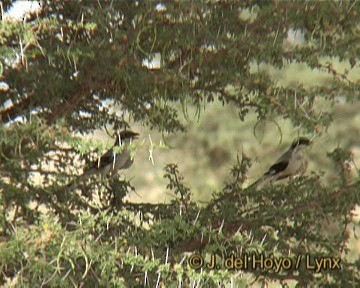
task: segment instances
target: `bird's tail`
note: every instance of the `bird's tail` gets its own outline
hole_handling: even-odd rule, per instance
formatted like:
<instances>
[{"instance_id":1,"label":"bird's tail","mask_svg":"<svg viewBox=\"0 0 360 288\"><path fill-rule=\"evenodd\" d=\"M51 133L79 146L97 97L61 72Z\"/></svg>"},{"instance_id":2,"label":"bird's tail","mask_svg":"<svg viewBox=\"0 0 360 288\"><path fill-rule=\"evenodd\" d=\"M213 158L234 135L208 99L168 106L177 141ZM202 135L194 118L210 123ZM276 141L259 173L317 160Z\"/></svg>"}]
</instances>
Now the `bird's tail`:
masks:
<instances>
[{"instance_id":1,"label":"bird's tail","mask_svg":"<svg viewBox=\"0 0 360 288\"><path fill-rule=\"evenodd\" d=\"M263 176L249 186L249 188L256 187L256 191L259 191L260 190L271 181L271 177L268 177L268 175L265 175Z\"/></svg>"}]
</instances>

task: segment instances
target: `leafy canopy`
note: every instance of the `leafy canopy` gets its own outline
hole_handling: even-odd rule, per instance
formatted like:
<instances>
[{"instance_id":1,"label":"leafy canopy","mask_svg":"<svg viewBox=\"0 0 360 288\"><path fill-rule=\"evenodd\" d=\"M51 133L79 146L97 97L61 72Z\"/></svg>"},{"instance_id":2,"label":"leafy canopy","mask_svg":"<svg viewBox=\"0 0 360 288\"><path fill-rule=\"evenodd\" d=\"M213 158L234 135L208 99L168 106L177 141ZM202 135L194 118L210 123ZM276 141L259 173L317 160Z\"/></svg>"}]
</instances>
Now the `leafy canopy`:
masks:
<instances>
[{"instance_id":1,"label":"leafy canopy","mask_svg":"<svg viewBox=\"0 0 360 288\"><path fill-rule=\"evenodd\" d=\"M344 287L356 287L360 280L360 260L348 261L347 256L350 233L348 229L354 207L359 203L359 180L350 183L347 174L351 155L340 148L330 155L341 172L338 182L332 187L323 187L320 174L294 181L286 186L269 187L264 191L257 192L243 186L251 160L242 154L232 172L232 179L205 205L193 202L190 188L185 185L176 164L170 164L164 168L168 187L177 197L169 204L128 203L123 199L134 187L125 180L101 181L95 177L72 192L65 186L78 172L80 159L94 159L95 142L79 139L74 133L88 133L98 129L110 128L117 130L128 126L129 120L164 133L183 131L185 126L179 114L189 106L197 107L198 117L203 106L217 99L225 105L234 105L241 120L254 112L260 120L273 115L291 119L293 124L310 133L323 133L331 123L331 112L316 106L318 99L332 105L338 96L350 102L359 100L360 82L350 73L354 67L358 67L360 3L351 1L167 1L162 4L157 1L86 1L42 1L42 9L29 15L22 21L12 21L3 17L0 27L1 84L0 95L1 113L0 140L0 265L1 273L0 282L23 287L51 286L56 287L82 286L95 287L176 286L209 287L234 283L239 286L251 285L252 281L305 284L319 286L327 284ZM310 254L314 257L341 257L341 270L325 269L316 274L305 267L277 272L260 269L239 272L223 268L218 270L193 270L185 257L187 252L196 251L207 257L212 253L224 258L231 253L262 253L279 258ZM299 84L281 86L266 69L257 69L265 66L280 69L291 63L301 63L314 70L320 70L330 75L327 83L309 87ZM321 232L325 223L337 223L340 231L334 235ZM332 64L333 59L346 63L348 69L339 72ZM10 9L13 1L2 1L4 13ZM160 67L150 67L145 63L160 60ZM300 41L290 41L293 34L301 35Z\"/></svg>"}]
</instances>

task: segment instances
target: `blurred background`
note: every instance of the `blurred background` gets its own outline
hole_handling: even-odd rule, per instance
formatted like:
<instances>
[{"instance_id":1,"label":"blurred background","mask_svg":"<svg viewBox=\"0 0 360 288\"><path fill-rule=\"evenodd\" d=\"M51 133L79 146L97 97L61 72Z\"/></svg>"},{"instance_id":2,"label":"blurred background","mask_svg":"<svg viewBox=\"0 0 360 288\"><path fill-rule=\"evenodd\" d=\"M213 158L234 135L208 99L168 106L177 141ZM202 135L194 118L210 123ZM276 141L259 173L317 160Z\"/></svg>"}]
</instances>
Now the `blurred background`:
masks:
<instances>
[{"instance_id":1,"label":"blurred background","mask_svg":"<svg viewBox=\"0 0 360 288\"><path fill-rule=\"evenodd\" d=\"M206 110L201 110L199 120L196 107L189 106L185 116L180 106L178 108L188 131L174 135L164 135L140 126L133 125L132 129L141 133L136 152L134 163L128 170L123 171L121 176L129 180L136 189L136 193L128 195L127 200L133 202L140 202L161 203L170 201L174 196L166 190L166 181L163 177L164 173L163 168L167 163L177 163L186 183L192 189L194 200L206 202L213 196L207 192L221 190L228 177L231 167L236 164L238 154L241 158L242 152L251 158L252 164L245 187L258 179L289 146L294 139L300 135L315 139L307 154L309 160L309 165L306 175L314 173L323 175L324 185L329 185L338 178L333 162L327 157L327 153L331 152L338 146L348 149L353 153L353 161L351 165L352 175L356 176L360 167L360 103L356 102L351 104L345 102L340 95L336 100L336 104L332 107L323 107L324 103L318 103L318 108L333 112L333 121L328 130L323 132L321 136L307 134L299 127L293 127L289 121L275 117L259 123L253 113L241 121L236 113L236 109L228 105L223 106L220 102L208 103ZM321 72L310 71L301 65L290 65L279 71L271 70L271 76L278 80L279 86L291 85L295 83L300 83L305 86L317 85L328 80L329 76ZM360 250L360 240L351 232L350 250L349 257L355 260ZM338 229L338 223L324 223L325 233L336 233ZM354 225L358 226L360 222L360 210L358 207L354 212L353 222L348 229L353 230ZM97 133L89 136L102 141L112 141L102 130ZM359 78L360 72L358 68L352 72L349 77ZM346 69L347 67L338 63L333 63L339 68ZM257 67L253 69L268 69L268 67ZM153 161L148 157L152 155Z\"/></svg>"},{"instance_id":2,"label":"blurred background","mask_svg":"<svg viewBox=\"0 0 360 288\"><path fill-rule=\"evenodd\" d=\"M177 163L182 174L194 193L193 197L199 201L208 201L211 197L207 191L215 191L221 188L232 166L236 163L237 155L243 153L252 159L252 165L245 185L249 185L258 179L289 146L297 136L316 137L308 155L311 160L307 173L324 174L325 185L329 185L337 177L332 162L326 157L327 153L332 151L338 146L351 150L354 156L353 163L350 163L353 175L357 173L360 166L360 103L347 103L341 95L336 95L334 107L328 107L329 103L318 101L316 108L325 113L332 112L333 122L327 131L319 131L321 136L306 134L301 127L293 127L290 121L274 117L258 123L255 114L249 113L244 122L240 120L235 109L229 105L224 106L215 100L212 104L206 104L206 110L198 110L189 103L186 112L179 104L178 112L186 126L187 131L176 135L162 135L156 131L136 125L130 119L125 117L132 125L132 129L141 133L135 158L134 165L123 173L123 177L130 179L138 194L129 195L129 201L140 202L167 202L174 196L165 192L166 182L163 178L163 167L169 163ZM252 72L263 71L270 74L279 87L301 85L307 88L324 84L333 78L329 73L309 69L306 65L293 63L285 66L280 70L268 65L255 65L251 67ZM17 1L4 16L21 20L25 12L40 10L40 4L36 1ZM322 58L324 64L331 63L332 67L340 73L348 72L348 80L359 81L360 77L360 71L359 64L351 68L349 63L340 62L336 59ZM303 33L292 29L288 34L287 45L301 45L304 39ZM97 131L92 135L88 135L87 138L96 139L110 145L114 142L104 131ZM158 69L161 61L155 57L150 63L143 63L150 69ZM113 111L122 116L121 107L114 106ZM252 16L245 11L244 18ZM148 159L151 153L153 160Z\"/></svg>"},{"instance_id":3,"label":"blurred background","mask_svg":"<svg viewBox=\"0 0 360 288\"><path fill-rule=\"evenodd\" d=\"M300 136L305 136L311 139L315 136L314 141L307 154L310 161L307 173L324 174L324 185L330 185L337 176L334 167L327 154L339 146L351 150L354 156L353 163L350 163L353 175L357 175L360 164L360 103L347 104L339 95L333 107L323 107L324 103L318 103L317 108L333 112L333 122L327 131L322 131L322 136L307 134L299 127L293 127L290 121L274 117L262 122L258 122L254 114L249 113L244 122L240 120L234 108L216 101L207 105L206 110L201 110L199 119L196 107L189 106L185 114L182 110L182 106L178 108L188 131L174 135L162 135L145 127L140 127L133 124L132 129L141 133L138 143L133 167L123 172L123 177L131 181L136 188L137 194L129 195L129 200L136 202L167 202L174 196L165 192L166 182L163 178L163 167L169 163L177 163L187 185L191 187L194 192L193 197L199 201L207 201L212 197L207 191L215 191L221 189L229 174L230 169L237 162L237 155L241 156L242 152L253 160L245 186L249 185L258 179L289 146L293 140ZM300 65L289 65L280 71L271 71L272 76L278 81L279 86L291 85L295 83L307 86L316 85L320 82L326 82L330 77L324 73L311 71ZM102 130L88 137L104 141L113 142ZM354 69L349 77L360 77L360 71ZM268 69L268 67L257 67L253 69ZM341 64L335 63L338 70ZM149 157L151 153L153 162ZM348 68L343 65L342 69Z\"/></svg>"}]
</instances>

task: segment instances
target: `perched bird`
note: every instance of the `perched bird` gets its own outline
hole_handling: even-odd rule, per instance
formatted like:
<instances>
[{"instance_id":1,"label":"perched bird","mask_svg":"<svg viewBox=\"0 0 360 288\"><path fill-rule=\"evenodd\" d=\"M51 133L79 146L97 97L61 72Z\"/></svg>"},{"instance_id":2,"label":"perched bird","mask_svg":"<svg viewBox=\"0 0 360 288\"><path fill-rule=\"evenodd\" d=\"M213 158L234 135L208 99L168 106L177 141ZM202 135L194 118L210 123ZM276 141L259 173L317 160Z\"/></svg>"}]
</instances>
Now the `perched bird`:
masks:
<instances>
[{"instance_id":1,"label":"perched bird","mask_svg":"<svg viewBox=\"0 0 360 288\"><path fill-rule=\"evenodd\" d=\"M303 156L304 149L311 144L310 140L304 137L300 137L300 138L294 141L290 147L269 169L260 179L252 185L256 185L256 189L257 191L263 188L266 184L275 182L275 181L294 176L300 174L302 174L306 171L308 163Z\"/></svg>"},{"instance_id":2,"label":"perched bird","mask_svg":"<svg viewBox=\"0 0 360 288\"><path fill-rule=\"evenodd\" d=\"M91 176L97 174L101 174L102 177L110 176L112 179L117 173L120 170L129 168L132 164L133 160L130 154L129 146L133 139L137 139L140 134L129 130L124 130L117 135L113 148L112 148L105 153L99 158L88 166L85 170L84 173L77 178L76 182L84 181ZM114 152L114 147L118 147L116 146L123 147L119 153ZM74 187L74 183L70 183L67 187Z\"/></svg>"}]
</instances>

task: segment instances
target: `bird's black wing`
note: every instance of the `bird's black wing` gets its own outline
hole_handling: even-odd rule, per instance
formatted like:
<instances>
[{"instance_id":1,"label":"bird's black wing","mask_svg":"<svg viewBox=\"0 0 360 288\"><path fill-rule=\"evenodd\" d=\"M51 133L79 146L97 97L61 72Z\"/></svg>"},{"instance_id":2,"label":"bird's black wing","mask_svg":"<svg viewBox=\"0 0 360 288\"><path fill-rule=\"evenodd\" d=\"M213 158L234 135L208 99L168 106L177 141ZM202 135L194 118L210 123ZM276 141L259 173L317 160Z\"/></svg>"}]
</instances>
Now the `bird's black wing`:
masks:
<instances>
[{"instance_id":1,"label":"bird's black wing","mask_svg":"<svg viewBox=\"0 0 360 288\"><path fill-rule=\"evenodd\" d=\"M90 164L89 167L89 169L93 168L97 168L99 169L104 168L107 164L112 163L113 163L114 158L113 151L114 150L110 149L100 157L100 160L98 159Z\"/></svg>"},{"instance_id":2,"label":"bird's black wing","mask_svg":"<svg viewBox=\"0 0 360 288\"><path fill-rule=\"evenodd\" d=\"M263 175L274 175L279 173L283 171L287 168L288 164L289 164L288 161L282 161L277 163L276 163L269 168L268 172L267 172Z\"/></svg>"}]
</instances>

